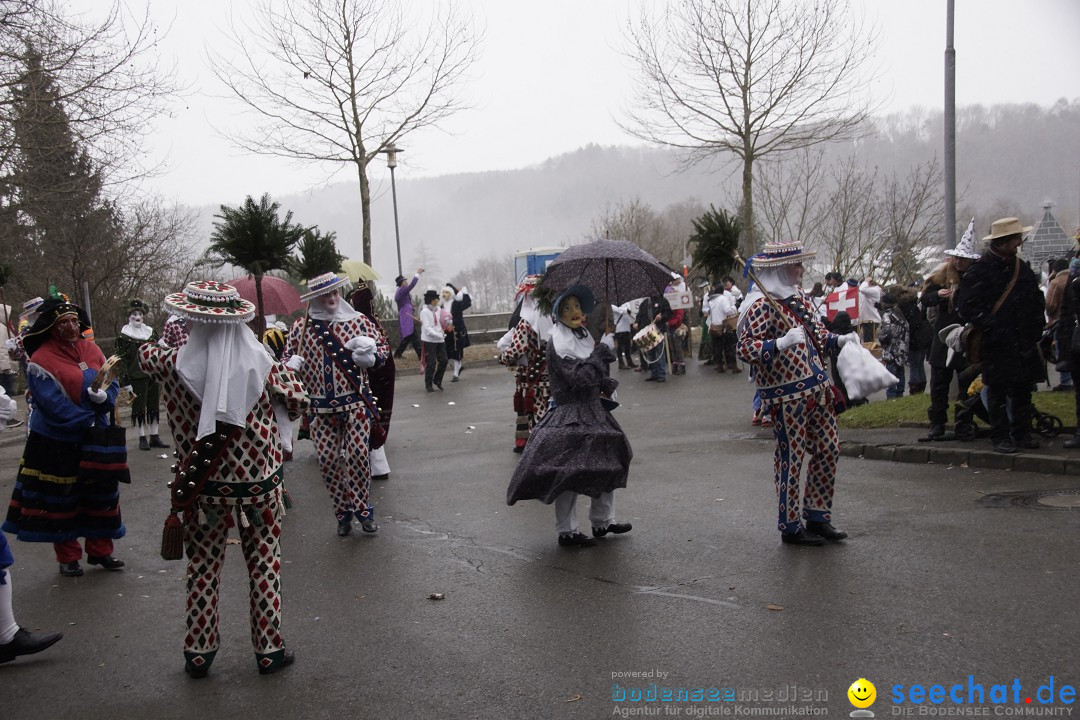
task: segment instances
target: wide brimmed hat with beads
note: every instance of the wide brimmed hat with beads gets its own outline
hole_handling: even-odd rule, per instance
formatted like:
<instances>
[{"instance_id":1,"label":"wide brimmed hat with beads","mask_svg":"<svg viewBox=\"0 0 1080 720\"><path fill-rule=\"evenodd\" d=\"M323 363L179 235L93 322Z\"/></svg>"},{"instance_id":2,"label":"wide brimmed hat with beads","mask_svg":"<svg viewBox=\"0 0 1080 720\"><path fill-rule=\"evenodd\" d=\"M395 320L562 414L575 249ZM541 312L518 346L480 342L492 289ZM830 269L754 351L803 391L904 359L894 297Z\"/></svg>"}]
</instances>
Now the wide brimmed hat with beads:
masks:
<instances>
[{"instance_id":1,"label":"wide brimmed hat with beads","mask_svg":"<svg viewBox=\"0 0 1080 720\"><path fill-rule=\"evenodd\" d=\"M237 289L232 285L215 281L194 281L187 284L183 291L165 296L164 309L174 315L197 322L216 323L241 323L249 321L255 316L256 308L255 304L241 298Z\"/></svg>"},{"instance_id":2,"label":"wide brimmed hat with beads","mask_svg":"<svg viewBox=\"0 0 1080 720\"><path fill-rule=\"evenodd\" d=\"M343 296L351 284L351 282L348 277L343 277L331 272L314 277L306 281L306 286L308 291L300 296L301 301L306 302L316 297L327 294L337 289Z\"/></svg>"},{"instance_id":3,"label":"wide brimmed hat with beads","mask_svg":"<svg viewBox=\"0 0 1080 720\"><path fill-rule=\"evenodd\" d=\"M792 242L770 242L765 245L762 252L752 256L752 263L755 268L766 268L799 263L816 256L816 251L805 249L801 242Z\"/></svg>"}]
</instances>

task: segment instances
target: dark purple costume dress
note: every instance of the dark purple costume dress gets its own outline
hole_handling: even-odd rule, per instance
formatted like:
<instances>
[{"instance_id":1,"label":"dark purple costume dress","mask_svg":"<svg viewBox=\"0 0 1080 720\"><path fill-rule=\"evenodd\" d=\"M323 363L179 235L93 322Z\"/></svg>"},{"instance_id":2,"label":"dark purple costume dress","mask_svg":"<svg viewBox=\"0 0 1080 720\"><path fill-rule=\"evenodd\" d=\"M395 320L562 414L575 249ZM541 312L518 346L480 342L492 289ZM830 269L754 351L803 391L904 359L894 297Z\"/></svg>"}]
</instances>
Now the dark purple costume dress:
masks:
<instances>
[{"instance_id":1,"label":"dark purple costume dress","mask_svg":"<svg viewBox=\"0 0 1080 720\"><path fill-rule=\"evenodd\" d=\"M600 392L612 392L619 383L608 376L608 364L617 358L607 345L598 344L588 359L563 358L556 355L553 343L549 342L547 351L550 392L555 404L533 429L507 491L507 502L511 505L520 500L537 499L549 505L564 491L572 491L592 497L626 486L632 451L624 432L608 410L601 403Z\"/></svg>"}]
</instances>

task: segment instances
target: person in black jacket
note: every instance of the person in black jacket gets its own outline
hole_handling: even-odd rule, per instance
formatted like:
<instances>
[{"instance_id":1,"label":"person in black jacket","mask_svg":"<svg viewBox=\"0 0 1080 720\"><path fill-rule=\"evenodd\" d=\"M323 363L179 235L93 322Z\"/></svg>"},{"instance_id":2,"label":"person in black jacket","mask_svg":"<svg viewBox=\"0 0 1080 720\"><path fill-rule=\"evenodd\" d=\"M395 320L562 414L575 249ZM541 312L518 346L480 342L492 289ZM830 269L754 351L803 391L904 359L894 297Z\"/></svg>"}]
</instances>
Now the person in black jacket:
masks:
<instances>
[{"instance_id":1,"label":"person in black jacket","mask_svg":"<svg viewBox=\"0 0 1080 720\"><path fill-rule=\"evenodd\" d=\"M988 249L963 277L960 287L959 316L982 332L981 355L984 383L988 389L988 409L991 420L991 438L995 450L1004 453L1015 453L1018 448L1035 449L1040 446L1030 433L1032 383L1045 371L1038 345L1044 323L1044 299L1035 273L1018 255L1018 251L1031 227L1023 227L1017 218L1004 218L993 222L990 235L983 239L991 244ZM1012 403L1007 413L1007 401Z\"/></svg>"},{"instance_id":2,"label":"person in black jacket","mask_svg":"<svg viewBox=\"0 0 1080 720\"><path fill-rule=\"evenodd\" d=\"M661 295L644 299L640 305L633 328L635 332L651 324L655 325L662 336L666 336L667 326L673 315L669 302ZM655 353L660 353L660 359L656 362L649 365L649 374L645 381L665 382L667 373L666 349L662 343L649 353L655 357Z\"/></svg>"},{"instance_id":3,"label":"person in black jacket","mask_svg":"<svg viewBox=\"0 0 1080 720\"><path fill-rule=\"evenodd\" d=\"M930 368L930 390L931 402L928 412L930 427L928 439L944 438L948 416L949 396L954 374L959 378L965 370L967 364L962 355L956 354L949 363L948 350L939 334L942 329L954 324L961 324L957 310L959 303L959 289L962 277L980 256L974 249L972 238L965 235L956 248L946 250L947 259L931 272L924 283L919 301L925 310L927 321L933 328L928 357ZM957 435L963 434L962 439L974 439L974 426L970 424L961 429L958 422Z\"/></svg>"},{"instance_id":4,"label":"person in black jacket","mask_svg":"<svg viewBox=\"0 0 1080 720\"><path fill-rule=\"evenodd\" d=\"M1078 319L1080 319L1080 258L1073 258L1069 263L1068 278L1064 291L1057 334L1059 358L1068 358L1075 374L1080 367L1080 335L1078 335ZM1074 378L1073 386L1077 401L1077 431L1073 438L1066 441L1063 446L1070 449L1080 448L1080 383Z\"/></svg>"}]
</instances>

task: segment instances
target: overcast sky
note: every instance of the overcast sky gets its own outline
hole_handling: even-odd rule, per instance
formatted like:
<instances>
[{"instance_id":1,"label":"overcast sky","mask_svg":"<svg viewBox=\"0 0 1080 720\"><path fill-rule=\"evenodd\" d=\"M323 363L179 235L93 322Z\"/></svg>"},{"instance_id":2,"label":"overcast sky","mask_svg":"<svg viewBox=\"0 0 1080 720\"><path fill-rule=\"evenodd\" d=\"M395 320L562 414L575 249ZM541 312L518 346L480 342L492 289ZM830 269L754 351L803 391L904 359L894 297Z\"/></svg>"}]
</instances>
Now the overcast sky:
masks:
<instances>
[{"instance_id":1,"label":"overcast sky","mask_svg":"<svg viewBox=\"0 0 1080 720\"><path fill-rule=\"evenodd\" d=\"M626 20L638 3L634 0L467 0L467 5L486 32L469 94L474 107L445 123L445 132L430 131L407 139L397 178L523 167L592 142L607 145L632 143L614 122L630 90L633 69L620 54ZM190 204L238 204L245 195L268 191L276 195L303 191L328 181L328 169L292 165L290 161L243 155L214 133L212 126L226 124L235 107L217 96L223 92L206 66L206 48L220 42L227 5L241 15L251 0L146 0L161 27L172 26L161 46L163 61L174 61L191 91L176 107L175 119L161 121L156 136L156 153L168 156L169 171L148 185L167 198ZM1048 105L1060 98L1080 98L1080 0L956 0L957 104L1031 102ZM943 104L943 58L945 35L945 0L851 0L878 22L882 35L880 77L873 90L889 112L917 105L940 108ZM335 179L355 182L355 174L345 170ZM376 183L385 171L381 165L371 173ZM134 9L144 0L129 0Z\"/></svg>"}]
</instances>

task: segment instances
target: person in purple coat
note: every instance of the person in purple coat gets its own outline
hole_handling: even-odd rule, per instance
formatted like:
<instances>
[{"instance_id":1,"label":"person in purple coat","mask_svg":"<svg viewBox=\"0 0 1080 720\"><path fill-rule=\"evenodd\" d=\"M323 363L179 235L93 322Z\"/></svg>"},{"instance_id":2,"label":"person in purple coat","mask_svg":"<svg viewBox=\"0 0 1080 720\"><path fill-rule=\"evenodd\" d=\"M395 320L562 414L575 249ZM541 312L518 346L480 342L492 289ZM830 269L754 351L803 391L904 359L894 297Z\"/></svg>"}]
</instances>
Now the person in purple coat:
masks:
<instances>
[{"instance_id":1,"label":"person in purple coat","mask_svg":"<svg viewBox=\"0 0 1080 720\"><path fill-rule=\"evenodd\" d=\"M401 358L407 346L411 344L419 359L422 353L419 333L416 333L414 312L410 293L416 285L425 269L419 267L409 283L404 276L398 276L395 281L397 288L395 294L395 302L398 308L401 340L394 353L394 358Z\"/></svg>"}]
</instances>

